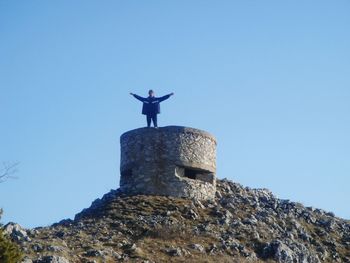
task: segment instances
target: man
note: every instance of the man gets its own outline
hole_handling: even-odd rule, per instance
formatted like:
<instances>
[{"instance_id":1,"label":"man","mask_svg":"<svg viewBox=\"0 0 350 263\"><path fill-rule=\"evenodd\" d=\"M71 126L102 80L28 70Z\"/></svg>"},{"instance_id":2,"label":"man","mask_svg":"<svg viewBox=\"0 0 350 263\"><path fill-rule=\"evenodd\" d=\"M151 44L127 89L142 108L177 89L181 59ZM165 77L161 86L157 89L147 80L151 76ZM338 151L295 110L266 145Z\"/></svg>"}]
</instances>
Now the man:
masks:
<instances>
[{"instance_id":1,"label":"man","mask_svg":"<svg viewBox=\"0 0 350 263\"><path fill-rule=\"evenodd\" d=\"M147 127L151 127L151 121L153 121L154 128L158 128L157 123L157 116L160 112L160 102L161 102L167 99L171 96L175 94L173 93L169 94L162 97L155 97L155 94L153 90L149 90L148 94L150 95L146 98L142 97L132 93L129 94L133 96L135 96L134 97L142 102L143 102L142 113L142 114L146 115L147 119Z\"/></svg>"}]
</instances>

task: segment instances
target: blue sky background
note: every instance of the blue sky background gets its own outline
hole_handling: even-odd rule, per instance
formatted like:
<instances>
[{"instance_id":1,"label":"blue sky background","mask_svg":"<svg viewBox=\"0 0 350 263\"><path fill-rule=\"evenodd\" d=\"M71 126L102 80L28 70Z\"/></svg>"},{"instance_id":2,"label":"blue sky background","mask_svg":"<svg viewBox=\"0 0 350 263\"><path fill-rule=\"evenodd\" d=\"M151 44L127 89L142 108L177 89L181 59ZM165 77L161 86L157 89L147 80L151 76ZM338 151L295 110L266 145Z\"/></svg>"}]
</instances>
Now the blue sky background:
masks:
<instances>
[{"instance_id":1,"label":"blue sky background","mask_svg":"<svg viewBox=\"0 0 350 263\"><path fill-rule=\"evenodd\" d=\"M204 129L214 134L218 141L218 177L230 179L249 187L268 188L279 197L335 212L339 216L350 219L349 201L350 165L350 1L180 1L23 1L1 0L0 5L0 161L20 162L17 179L0 184L0 205L5 212L2 222L15 221L27 227L48 225L65 218L72 217L111 189L117 188L119 183L119 137L123 132L146 125L141 112L141 104L127 94L131 91L143 96L151 87L159 96L175 91L175 96L162 104L162 113L159 117L160 125L181 125Z\"/></svg>"}]
</instances>

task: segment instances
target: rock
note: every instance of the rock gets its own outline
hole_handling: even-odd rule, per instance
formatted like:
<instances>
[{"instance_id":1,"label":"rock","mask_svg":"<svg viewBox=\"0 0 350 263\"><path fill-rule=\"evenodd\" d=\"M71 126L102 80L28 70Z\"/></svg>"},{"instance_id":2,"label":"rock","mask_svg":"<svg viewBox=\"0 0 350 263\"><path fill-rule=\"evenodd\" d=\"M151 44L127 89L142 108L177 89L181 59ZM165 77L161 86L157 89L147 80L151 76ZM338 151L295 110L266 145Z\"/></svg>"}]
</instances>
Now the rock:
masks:
<instances>
[{"instance_id":1,"label":"rock","mask_svg":"<svg viewBox=\"0 0 350 263\"><path fill-rule=\"evenodd\" d=\"M37 235L41 232L37 229L29 229L28 231L27 229L27 234L31 236L36 235Z\"/></svg>"},{"instance_id":2,"label":"rock","mask_svg":"<svg viewBox=\"0 0 350 263\"><path fill-rule=\"evenodd\" d=\"M49 246L48 246L47 250L53 252L61 252L65 250L66 249L60 246L55 246L51 245Z\"/></svg>"},{"instance_id":3,"label":"rock","mask_svg":"<svg viewBox=\"0 0 350 263\"><path fill-rule=\"evenodd\" d=\"M198 218L199 217L197 213L192 209L190 209L186 214L186 218L189 218L194 220Z\"/></svg>"},{"instance_id":4,"label":"rock","mask_svg":"<svg viewBox=\"0 0 350 263\"><path fill-rule=\"evenodd\" d=\"M135 243L131 245L130 249L131 251L135 251L137 248L136 244Z\"/></svg>"},{"instance_id":5,"label":"rock","mask_svg":"<svg viewBox=\"0 0 350 263\"><path fill-rule=\"evenodd\" d=\"M54 226L59 226L59 225L68 227L72 225L73 225L74 221L70 219L64 219L60 221L59 222L52 225L52 226L56 227Z\"/></svg>"},{"instance_id":6,"label":"rock","mask_svg":"<svg viewBox=\"0 0 350 263\"><path fill-rule=\"evenodd\" d=\"M44 257L37 259L39 260L34 261L34 263L70 263L66 258L58 256L44 256Z\"/></svg>"},{"instance_id":7,"label":"rock","mask_svg":"<svg viewBox=\"0 0 350 263\"><path fill-rule=\"evenodd\" d=\"M168 255L176 257L181 257L183 255L182 252L181 248L177 247L179 248L175 248L167 249L166 252Z\"/></svg>"},{"instance_id":8,"label":"rock","mask_svg":"<svg viewBox=\"0 0 350 263\"><path fill-rule=\"evenodd\" d=\"M335 217L335 214L332 212L328 212L325 214L331 217Z\"/></svg>"},{"instance_id":9,"label":"rock","mask_svg":"<svg viewBox=\"0 0 350 263\"><path fill-rule=\"evenodd\" d=\"M202 202L196 199L194 199L193 202L193 204L197 207L201 209L205 209L205 207L202 203Z\"/></svg>"},{"instance_id":10,"label":"rock","mask_svg":"<svg viewBox=\"0 0 350 263\"><path fill-rule=\"evenodd\" d=\"M212 244L208 250L209 255L210 254L214 254L218 253L219 250L217 246L215 245L217 244Z\"/></svg>"},{"instance_id":11,"label":"rock","mask_svg":"<svg viewBox=\"0 0 350 263\"><path fill-rule=\"evenodd\" d=\"M263 250L263 258L271 258L281 263L292 263L297 262L306 263L321 263L316 253L310 252L305 246L300 243L294 243L287 240L288 245L279 240L274 240L267 245Z\"/></svg>"},{"instance_id":12,"label":"rock","mask_svg":"<svg viewBox=\"0 0 350 263\"><path fill-rule=\"evenodd\" d=\"M222 199L222 195L220 191L216 191L215 196L216 194L216 197L220 199L221 197Z\"/></svg>"},{"instance_id":13,"label":"rock","mask_svg":"<svg viewBox=\"0 0 350 263\"><path fill-rule=\"evenodd\" d=\"M199 244L191 244L190 247L191 248L200 252L203 253L205 252L205 250L203 246Z\"/></svg>"},{"instance_id":14,"label":"rock","mask_svg":"<svg viewBox=\"0 0 350 263\"><path fill-rule=\"evenodd\" d=\"M40 244L34 244L33 243L32 248L35 252L40 252L44 250L44 247Z\"/></svg>"},{"instance_id":15,"label":"rock","mask_svg":"<svg viewBox=\"0 0 350 263\"><path fill-rule=\"evenodd\" d=\"M63 231L57 231L55 234L57 237L62 239L65 235L65 232Z\"/></svg>"},{"instance_id":16,"label":"rock","mask_svg":"<svg viewBox=\"0 0 350 263\"><path fill-rule=\"evenodd\" d=\"M98 257L103 256L103 255L102 251L93 249L89 250L84 254L84 255L88 257Z\"/></svg>"},{"instance_id":17,"label":"rock","mask_svg":"<svg viewBox=\"0 0 350 263\"><path fill-rule=\"evenodd\" d=\"M25 229L23 228L18 224L11 222L5 225L3 230L5 235L6 235L10 236L13 240L21 242L25 241L30 242L31 240L28 235Z\"/></svg>"},{"instance_id":18,"label":"rock","mask_svg":"<svg viewBox=\"0 0 350 263\"><path fill-rule=\"evenodd\" d=\"M254 215L251 215L250 218L246 218L242 220L242 223L245 224L252 225L256 225L258 222L256 218L255 219Z\"/></svg>"},{"instance_id":19,"label":"rock","mask_svg":"<svg viewBox=\"0 0 350 263\"><path fill-rule=\"evenodd\" d=\"M120 260L122 257L120 254L114 251L112 252L112 256L116 259Z\"/></svg>"},{"instance_id":20,"label":"rock","mask_svg":"<svg viewBox=\"0 0 350 263\"><path fill-rule=\"evenodd\" d=\"M293 263L296 259L292 250L287 246L280 241L276 240L268 244L263 250L263 257L266 258L272 258L278 262L285 263Z\"/></svg>"},{"instance_id":21,"label":"rock","mask_svg":"<svg viewBox=\"0 0 350 263\"><path fill-rule=\"evenodd\" d=\"M332 218L328 219L330 218L325 219L327 218L323 218L319 220L318 221L319 225L320 225L325 228L329 231L335 231L337 227L337 225L334 219Z\"/></svg>"}]
</instances>

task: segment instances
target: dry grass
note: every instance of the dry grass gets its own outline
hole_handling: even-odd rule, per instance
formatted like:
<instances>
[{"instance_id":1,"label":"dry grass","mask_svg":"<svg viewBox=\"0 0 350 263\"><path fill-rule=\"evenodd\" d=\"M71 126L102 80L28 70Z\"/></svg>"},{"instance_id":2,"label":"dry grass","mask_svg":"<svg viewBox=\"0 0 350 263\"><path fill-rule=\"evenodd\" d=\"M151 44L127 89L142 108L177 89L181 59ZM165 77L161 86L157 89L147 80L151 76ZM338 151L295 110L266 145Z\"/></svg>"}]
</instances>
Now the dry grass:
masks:
<instances>
[{"instance_id":1,"label":"dry grass","mask_svg":"<svg viewBox=\"0 0 350 263\"><path fill-rule=\"evenodd\" d=\"M191 239L192 234L190 230L182 225L159 225L154 228L147 231L144 237L148 237L156 239L164 240L168 240L181 239L186 238Z\"/></svg>"}]
</instances>

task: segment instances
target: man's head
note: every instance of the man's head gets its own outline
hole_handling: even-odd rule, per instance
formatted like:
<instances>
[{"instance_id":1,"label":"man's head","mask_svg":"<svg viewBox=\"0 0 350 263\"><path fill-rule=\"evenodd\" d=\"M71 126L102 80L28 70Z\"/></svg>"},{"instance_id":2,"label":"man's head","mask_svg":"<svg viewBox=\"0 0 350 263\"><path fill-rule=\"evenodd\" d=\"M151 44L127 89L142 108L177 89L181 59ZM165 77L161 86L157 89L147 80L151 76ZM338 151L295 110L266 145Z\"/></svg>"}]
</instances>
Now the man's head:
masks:
<instances>
[{"instance_id":1,"label":"man's head","mask_svg":"<svg viewBox=\"0 0 350 263\"><path fill-rule=\"evenodd\" d=\"M150 97L154 97L155 94L153 90L149 90L148 93Z\"/></svg>"}]
</instances>

